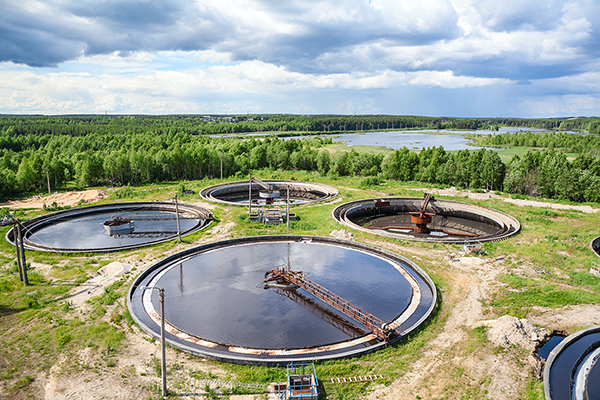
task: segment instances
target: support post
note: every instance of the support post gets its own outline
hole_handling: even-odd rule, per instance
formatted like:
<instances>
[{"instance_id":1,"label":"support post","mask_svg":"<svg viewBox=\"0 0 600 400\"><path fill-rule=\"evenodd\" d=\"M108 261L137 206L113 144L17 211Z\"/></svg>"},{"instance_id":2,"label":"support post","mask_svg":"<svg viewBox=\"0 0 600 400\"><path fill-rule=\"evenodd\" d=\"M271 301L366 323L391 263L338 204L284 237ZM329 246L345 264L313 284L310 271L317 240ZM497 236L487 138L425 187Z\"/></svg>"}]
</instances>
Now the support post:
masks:
<instances>
[{"instance_id":1,"label":"support post","mask_svg":"<svg viewBox=\"0 0 600 400\"><path fill-rule=\"evenodd\" d=\"M160 288L159 293L161 313L161 365L162 387L162 397L166 399L167 393L166 370L166 356L165 333L165 321L164 304L165 292L164 288Z\"/></svg>"},{"instance_id":2,"label":"support post","mask_svg":"<svg viewBox=\"0 0 600 400\"><path fill-rule=\"evenodd\" d=\"M28 286L27 266L26 262L24 244L25 229L21 224L19 220L17 218L17 224L19 227L18 234L19 232L19 238L21 254L21 266L23 277L23 282L25 286Z\"/></svg>"},{"instance_id":3,"label":"support post","mask_svg":"<svg viewBox=\"0 0 600 400\"><path fill-rule=\"evenodd\" d=\"M249 217L251 213L251 193L252 177L250 173L249 176Z\"/></svg>"},{"instance_id":4,"label":"support post","mask_svg":"<svg viewBox=\"0 0 600 400\"><path fill-rule=\"evenodd\" d=\"M165 330L165 316L164 307L165 293L165 289L154 286L151 287L147 286L141 286L142 291L156 289L159 293L160 306L161 324L161 366L162 388L162 398L166 399L168 392L167 388L166 375L166 353Z\"/></svg>"},{"instance_id":5,"label":"support post","mask_svg":"<svg viewBox=\"0 0 600 400\"><path fill-rule=\"evenodd\" d=\"M289 204L290 200L289 195L289 187L290 185L288 183L287 188L287 219L287 226L289 229L290 223L290 211Z\"/></svg>"},{"instance_id":6,"label":"support post","mask_svg":"<svg viewBox=\"0 0 600 400\"><path fill-rule=\"evenodd\" d=\"M20 249L19 238L20 234L18 233L20 232L19 227L15 220L13 218L13 236L15 245L17 261L19 276L20 281L23 282L23 273L21 263Z\"/></svg>"},{"instance_id":7,"label":"support post","mask_svg":"<svg viewBox=\"0 0 600 400\"><path fill-rule=\"evenodd\" d=\"M223 155L221 152L220 157L220 178L222 181L223 177Z\"/></svg>"},{"instance_id":8,"label":"support post","mask_svg":"<svg viewBox=\"0 0 600 400\"><path fill-rule=\"evenodd\" d=\"M175 198L176 212L177 228L178 238L180 243L182 242L180 230L179 212L178 205L177 197L177 193L175 193L174 200Z\"/></svg>"}]
</instances>

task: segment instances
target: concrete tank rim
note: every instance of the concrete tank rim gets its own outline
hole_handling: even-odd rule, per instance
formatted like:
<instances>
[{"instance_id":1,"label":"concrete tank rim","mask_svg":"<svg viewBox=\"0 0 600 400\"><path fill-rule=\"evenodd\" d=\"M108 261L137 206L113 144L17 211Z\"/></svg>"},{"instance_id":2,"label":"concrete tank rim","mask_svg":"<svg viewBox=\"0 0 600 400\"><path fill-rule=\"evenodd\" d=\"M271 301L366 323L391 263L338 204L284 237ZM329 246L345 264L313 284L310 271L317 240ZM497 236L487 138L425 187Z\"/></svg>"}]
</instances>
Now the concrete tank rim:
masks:
<instances>
[{"instance_id":1,"label":"concrete tank rim","mask_svg":"<svg viewBox=\"0 0 600 400\"><path fill-rule=\"evenodd\" d=\"M135 322L143 331L152 336L159 337L156 333L141 320L133 310L132 299L135 292L142 282L157 270L169 265L182 258L189 257L201 251L205 251L237 244L242 244L255 242L274 241L278 242L311 240L356 248L362 248L366 250L371 250L396 257L407 263L431 291L432 297L430 305L419 320L393 340L390 344L402 341L419 328L432 316L438 301L437 287L431 278L422 268L406 257L392 251L368 244L358 242L318 236L304 235L266 235L231 239L205 244L168 256L140 273L129 287L126 300L128 309ZM238 364L277 366L285 365L291 362L309 362L317 360L325 360L354 357L364 355L376 351L386 345L382 342L365 349L353 350L331 354L320 357L313 354L291 356L277 356L266 359L255 356L233 354L233 356L221 354L216 351L201 350L172 340L167 338L167 343L189 353L200 357L214 359L224 362L230 362Z\"/></svg>"},{"instance_id":2,"label":"concrete tank rim","mask_svg":"<svg viewBox=\"0 0 600 400\"><path fill-rule=\"evenodd\" d=\"M267 179L263 181L264 183L278 185L276 184L285 185L289 184L293 186L295 184L304 187L315 187L315 189L320 189L327 194L320 198L306 201L303 203L297 205L309 204L328 201L339 194L339 190L332 186L316 182L287 180ZM200 192L200 197L204 200L215 203L237 206L248 207L246 205L216 198L211 195L212 191L223 189L228 187L247 186L249 182L247 181L232 181L204 187ZM281 193L281 198L285 198L285 194Z\"/></svg>"},{"instance_id":3,"label":"concrete tank rim","mask_svg":"<svg viewBox=\"0 0 600 400\"><path fill-rule=\"evenodd\" d=\"M417 201L421 201L424 199L417 197L394 197L385 196L381 197L371 198L350 201L342 204L334 208L331 213L332 217L339 223L353 229L381 236L389 237L404 240L408 240L435 243L463 243L466 239L447 239L434 237L428 238L419 238L408 235L403 235L379 231L374 231L348 221L339 214L345 209L349 209L353 204L356 207L363 205L373 204L375 201L380 200L400 201L404 200ZM505 234L498 237L484 238L474 238L473 240L482 242L489 241L503 240L520 232L521 228L520 222L514 217L508 214L498 210L476 204L436 198L435 202L451 204L479 208L488 212L496 213L503 217L511 220L515 225L514 231L509 234Z\"/></svg>"},{"instance_id":4,"label":"concrete tank rim","mask_svg":"<svg viewBox=\"0 0 600 400\"><path fill-rule=\"evenodd\" d=\"M171 203L155 201L144 201L140 202L130 202L98 204L89 206L71 208L50 213L22 222L22 224L25 228L42 224L58 217L67 216L71 214L79 214L83 215L97 213L115 206L124 207L147 207L151 209L160 207L171 208L175 209L175 204ZM135 249L161 243L172 240L177 236L172 235L164 238L136 245L104 248L73 249L69 248L52 248L44 246L35 246L30 244L28 240L25 241L25 249L33 251L39 251L69 253L104 253ZM200 224L193 228L182 232L182 236L196 232L205 229L211 224L214 219L213 213L204 208L186 203L179 203L178 208L194 213L205 220L205 224ZM5 235L5 240L14 246L14 226Z\"/></svg>"},{"instance_id":5,"label":"concrete tank rim","mask_svg":"<svg viewBox=\"0 0 600 400\"><path fill-rule=\"evenodd\" d=\"M550 372L554 363L556 360L564 350L580 338L589 334L600 333L600 325L583 329L572 334L563 339L550 353L544 367L543 379L545 399L552 400L549 382L550 376Z\"/></svg>"}]
</instances>

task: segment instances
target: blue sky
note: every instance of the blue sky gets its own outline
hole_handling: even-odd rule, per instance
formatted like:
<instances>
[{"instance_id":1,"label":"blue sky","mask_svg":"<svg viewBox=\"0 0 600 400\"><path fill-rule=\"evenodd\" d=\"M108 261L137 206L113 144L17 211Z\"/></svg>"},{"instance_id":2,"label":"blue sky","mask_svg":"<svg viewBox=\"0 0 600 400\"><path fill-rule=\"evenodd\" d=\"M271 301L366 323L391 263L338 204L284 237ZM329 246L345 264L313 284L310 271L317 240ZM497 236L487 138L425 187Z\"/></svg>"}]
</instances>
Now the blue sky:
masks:
<instances>
[{"instance_id":1,"label":"blue sky","mask_svg":"<svg viewBox=\"0 0 600 400\"><path fill-rule=\"evenodd\" d=\"M64 0L58 1L0 0L0 113L15 114L171 114L186 113L401 114L476 117L539 117L600 116L600 3L596 0L360 0L287 1L263 0Z\"/></svg>"}]
</instances>

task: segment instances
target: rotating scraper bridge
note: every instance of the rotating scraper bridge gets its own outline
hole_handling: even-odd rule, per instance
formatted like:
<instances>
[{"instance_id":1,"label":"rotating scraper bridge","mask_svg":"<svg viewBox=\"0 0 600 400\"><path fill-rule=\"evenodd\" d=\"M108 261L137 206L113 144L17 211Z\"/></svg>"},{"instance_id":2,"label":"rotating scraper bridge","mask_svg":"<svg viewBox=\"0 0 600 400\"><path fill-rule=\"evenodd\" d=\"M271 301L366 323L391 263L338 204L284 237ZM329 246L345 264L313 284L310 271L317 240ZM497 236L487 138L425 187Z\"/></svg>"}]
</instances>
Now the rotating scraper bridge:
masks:
<instances>
[{"instance_id":1,"label":"rotating scraper bridge","mask_svg":"<svg viewBox=\"0 0 600 400\"><path fill-rule=\"evenodd\" d=\"M439 200L427 195L423 198L404 198L398 197L360 200L346 203L334 209L332 215L338 222L351 228L375 234L402 239L450 243L462 243L466 241L496 241L505 239L517 233L520 229L520 223L514 218L507 214L486 207L460 202L445 200Z\"/></svg>"}]
</instances>

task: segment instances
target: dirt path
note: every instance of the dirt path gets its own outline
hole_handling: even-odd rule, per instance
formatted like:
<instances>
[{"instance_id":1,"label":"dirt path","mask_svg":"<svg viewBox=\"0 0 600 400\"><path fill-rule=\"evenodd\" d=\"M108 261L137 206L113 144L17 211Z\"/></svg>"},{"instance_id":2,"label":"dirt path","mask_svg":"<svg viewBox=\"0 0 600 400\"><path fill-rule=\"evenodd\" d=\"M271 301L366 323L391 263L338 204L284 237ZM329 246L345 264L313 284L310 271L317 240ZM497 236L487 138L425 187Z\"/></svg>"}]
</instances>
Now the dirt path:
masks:
<instances>
[{"instance_id":1,"label":"dirt path","mask_svg":"<svg viewBox=\"0 0 600 400\"><path fill-rule=\"evenodd\" d=\"M7 207L11 209L36 208L42 209L45 205L49 206L55 202L58 206L75 206L81 203L91 203L108 197L108 194L102 190L94 189L95 190L90 190L75 192L56 193L49 196L35 196L25 200L17 200L0 203L0 207Z\"/></svg>"},{"instance_id":2,"label":"dirt path","mask_svg":"<svg viewBox=\"0 0 600 400\"><path fill-rule=\"evenodd\" d=\"M70 291L69 298L66 300L74 307L79 308L83 307L89 298L100 295L103 293L104 288L119 280L123 276L130 273L131 269L129 265L116 261L109 264L103 267L93 276L81 285Z\"/></svg>"},{"instance_id":3,"label":"dirt path","mask_svg":"<svg viewBox=\"0 0 600 400\"><path fill-rule=\"evenodd\" d=\"M469 332L480 325L484 318L481 300L486 299L497 282L495 277L506 270L502 264L491 259L473 257L449 258L438 252L435 257L444 263L440 271L450 288L443 294L444 303L442 313L448 316L440 334L426 345L421 356L405 375L394 382L388 387L375 390L368 398L373 400L378 399L450 398L459 398L469 385L478 385L476 390L487 390L494 399L503 400L515 399L523 388L527 374L509 357L489 352L483 353L470 353L466 350L470 342ZM396 245L385 245L390 249L403 253Z\"/></svg>"}]
</instances>

